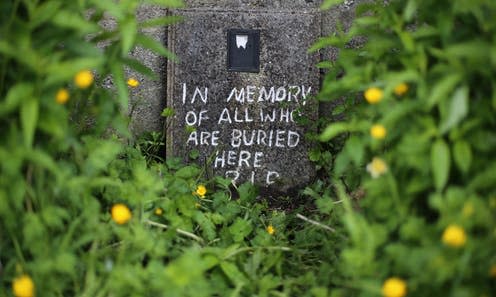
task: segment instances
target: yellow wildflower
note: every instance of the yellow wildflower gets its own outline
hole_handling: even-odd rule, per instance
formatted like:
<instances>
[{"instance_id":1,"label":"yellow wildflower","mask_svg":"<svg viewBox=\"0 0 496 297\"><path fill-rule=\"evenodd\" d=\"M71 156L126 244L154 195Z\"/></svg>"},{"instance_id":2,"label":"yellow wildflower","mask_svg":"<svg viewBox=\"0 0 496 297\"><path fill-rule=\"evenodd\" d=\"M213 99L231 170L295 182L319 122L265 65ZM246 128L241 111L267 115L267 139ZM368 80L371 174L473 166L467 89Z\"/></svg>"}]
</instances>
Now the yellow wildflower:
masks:
<instances>
[{"instance_id":1,"label":"yellow wildflower","mask_svg":"<svg viewBox=\"0 0 496 297\"><path fill-rule=\"evenodd\" d=\"M405 281L399 278L395 277L391 277L386 280L383 284L382 289L382 295L386 297L401 297L406 296L407 290L407 286Z\"/></svg>"},{"instance_id":2,"label":"yellow wildflower","mask_svg":"<svg viewBox=\"0 0 496 297\"><path fill-rule=\"evenodd\" d=\"M271 225L270 225L266 227L266 231L271 235L273 235L276 231L276 229Z\"/></svg>"},{"instance_id":3,"label":"yellow wildflower","mask_svg":"<svg viewBox=\"0 0 496 297\"><path fill-rule=\"evenodd\" d=\"M154 212L155 214L155 215L159 216L163 214L163 209L161 208L156 208Z\"/></svg>"},{"instance_id":4,"label":"yellow wildflower","mask_svg":"<svg viewBox=\"0 0 496 297\"><path fill-rule=\"evenodd\" d=\"M372 87L372 88L367 89L364 94L364 96L367 102L371 104L375 104L378 103L382 100L383 96L383 91L380 89L376 87Z\"/></svg>"},{"instance_id":5,"label":"yellow wildflower","mask_svg":"<svg viewBox=\"0 0 496 297\"><path fill-rule=\"evenodd\" d=\"M384 139L387 133L386 129L383 125L379 124L376 124L371 127L370 132L371 136L375 139Z\"/></svg>"},{"instance_id":6,"label":"yellow wildflower","mask_svg":"<svg viewBox=\"0 0 496 297\"><path fill-rule=\"evenodd\" d=\"M397 96L401 96L405 94L407 92L409 88L407 84L405 83L400 83L394 88L394 92Z\"/></svg>"},{"instance_id":7,"label":"yellow wildflower","mask_svg":"<svg viewBox=\"0 0 496 297\"><path fill-rule=\"evenodd\" d=\"M386 164L381 158L375 157L374 157L372 161L372 162L367 165L366 170L370 173L373 178L377 178L382 175L386 173L388 169Z\"/></svg>"},{"instance_id":8,"label":"yellow wildflower","mask_svg":"<svg viewBox=\"0 0 496 297\"><path fill-rule=\"evenodd\" d=\"M198 185L194 193L196 195L200 197L200 198L204 198L207 192L207 190L205 186L203 185Z\"/></svg>"},{"instance_id":9,"label":"yellow wildflower","mask_svg":"<svg viewBox=\"0 0 496 297\"><path fill-rule=\"evenodd\" d=\"M134 88L138 86L139 86L139 81L134 78L129 78L127 81L128 86Z\"/></svg>"},{"instance_id":10,"label":"yellow wildflower","mask_svg":"<svg viewBox=\"0 0 496 297\"><path fill-rule=\"evenodd\" d=\"M82 70L75 75L74 80L76 86L82 89L86 89L87 88L93 83L93 74L88 70Z\"/></svg>"},{"instance_id":11,"label":"yellow wildflower","mask_svg":"<svg viewBox=\"0 0 496 297\"><path fill-rule=\"evenodd\" d=\"M58 104L65 104L68 100L70 96L68 90L64 88L62 88L58 90L56 94L55 99Z\"/></svg>"},{"instance_id":12,"label":"yellow wildflower","mask_svg":"<svg viewBox=\"0 0 496 297\"><path fill-rule=\"evenodd\" d=\"M16 278L15 278L12 284L12 288L13 292L16 297L32 297L34 296L35 286L33 281L30 276L26 275L23 275Z\"/></svg>"},{"instance_id":13,"label":"yellow wildflower","mask_svg":"<svg viewBox=\"0 0 496 297\"><path fill-rule=\"evenodd\" d=\"M489 274L492 278L496 278L496 264L494 264L490 267Z\"/></svg>"},{"instance_id":14,"label":"yellow wildflower","mask_svg":"<svg viewBox=\"0 0 496 297\"><path fill-rule=\"evenodd\" d=\"M126 205L119 203L113 206L111 210L111 214L112 218L117 224L121 224L121 225L126 223L131 219L132 215L131 211L130 210Z\"/></svg>"},{"instance_id":15,"label":"yellow wildflower","mask_svg":"<svg viewBox=\"0 0 496 297\"><path fill-rule=\"evenodd\" d=\"M453 224L447 227L444 231L442 237L442 242L447 245L453 247L461 247L465 244L467 239L466 234L463 228L457 225Z\"/></svg>"}]
</instances>

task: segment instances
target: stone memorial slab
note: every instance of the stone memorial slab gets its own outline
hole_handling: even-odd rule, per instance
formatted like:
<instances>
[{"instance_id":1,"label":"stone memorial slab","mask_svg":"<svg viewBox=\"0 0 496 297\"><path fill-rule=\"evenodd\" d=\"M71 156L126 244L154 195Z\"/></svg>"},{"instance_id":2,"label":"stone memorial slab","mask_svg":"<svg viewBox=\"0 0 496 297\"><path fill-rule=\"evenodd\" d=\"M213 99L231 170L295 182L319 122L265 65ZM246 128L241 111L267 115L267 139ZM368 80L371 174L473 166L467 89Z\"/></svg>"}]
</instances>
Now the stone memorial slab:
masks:
<instances>
[{"instance_id":1,"label":"stone memorial slab","mask_svg":"<svg viewBox=\"0 0 496 297\"><path fill-rule=\"evenodd\" d=\"M168 63L167 94L167 105L176 111L168 126L167 155L182 157L187 162L195 162L206 167L208 172L233 179L236 184L248 181L283 192L306 185L315 174L314 167L308 159L308 151L311 145L304 136L309 128L308 123L315 121L318 110L317 103L313 98L319 86L318 55L310 55L306 51L321 34L321 19L317 4L306 1L295 1L284 8L283 1L274 1L278 6L269 5L265 8L246 6L237 9L229 5L216 4L214 9L204 5L195 5L190 0L190 8L175 10L174 14L182 15L185 20L169 29L168 47L179 57L179 62Z\"/></svg>"}]
</instances>

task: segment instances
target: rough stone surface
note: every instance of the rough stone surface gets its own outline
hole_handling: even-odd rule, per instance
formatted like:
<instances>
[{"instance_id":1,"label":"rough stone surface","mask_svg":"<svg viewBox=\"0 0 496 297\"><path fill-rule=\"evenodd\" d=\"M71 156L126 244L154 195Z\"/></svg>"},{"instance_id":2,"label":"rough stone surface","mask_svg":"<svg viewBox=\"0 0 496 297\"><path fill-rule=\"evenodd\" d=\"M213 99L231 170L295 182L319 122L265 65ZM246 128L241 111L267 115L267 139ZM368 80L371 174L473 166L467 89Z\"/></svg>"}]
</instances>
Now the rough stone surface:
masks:
<instances>
[{"instance_id":1,"label":"rough stone surface","mask_svg":"<svg viewBox=\"0 0 496 297\"><path fill-rule=\"evenodd\" d=\"M252 180L258 184L272 187L284 191L307 184L314 175L314 167L306 156L311 144L305 140L306 127L296 119L292 122L284 115L293 113L295 119L300 112L312 122L317 112L317 103L309 98L316 94L319 87L319 72L315 66L320 56L307 54L307 50L321 33L321 18L315 2L303 1L243 1L242 7L266 3L271 9L232 10L235 1L218 1L215 10L207 8L212 1L196 1L199 5L192 8L179 10L175 12L184 16L186 20L170 29L169 46L180 58L180 63L170 63L168 73L168 105L174 108L176 113L168 134L168 154L180 156L187 161L194 161L206 166L209 172L235 178L239 182ZM260 29L260 73L228 72L226 65L227 29ZM259 99L263 88L270 93L272 86L275 95L267 97L282 100L274 102ZM244 89L244 103L229 96ZM276 121L262 121L260 112L273 116L275 111ZM246 142L238 146L238 132L245 130ZM192 150L200 153L197 158L190 159ZM252 91L253 102L249 102L247 94ZM196 131L187 130L187 124L191 124ZM204 136L210 135L208 140L201 140L202 131ZM307 9L294 9L303 4ZM225 10L220 9L222 3L226 3ZM309 100L303 100L303 92ZM254 144L248 145L252 139L253 134ZM202 112L202 120L198 122ZM290 5L282 6L283 2Z\"/></svg>"},{"instance_id":2,"label":"rough stone surface","mask_svg":"<svg viewBox=\"0 0 496 297\"><path fill-rule=\"evenodd\" d=\"M163 132L164 122L160 114L166 104L166 96L169 105L178 111L168 134L169 155L181 155L188 161L195 161L205 166L209 174L217 173L224 174L227 169L244 169L239 181L251 179L251 171L243 160L239 166L227 166L221 170L212 166L216 151L230 151L229 135L233 129L248 130L289 130L298 132L303 138L304 129L300 123L248 123L218 124L219 114L226 106L233 121L234 111L238 106L238 118L243 118L244 107L253 112L262 109L268 112L282 104L246 104L226 102L232 89L251 86L267 88L294 85L312 87L311 94L315 95L324 74L313 67L318 60L336 60L339 54L336 49L326 49L314 56L307 55L306 49L321 36L334 35L340 25L347 31L352 22L356 5L366 0L346 0L343 4L323 12L317 10L323 0L185 0L186 9L176 10L173 14L184 14L185 22L176 26L146 29L145 33L166 45L169 39L174 42L168 46L181 58L181 62L167 65L166 59L141 48L134 49L132 55L157 73L158 81L127 70L128 77L136 77L141 85L131 91L130 107L132 119L130 127L133 134L138 135L152 131ZM255 169L257 183L265 184L264 173L273 169L283 176L273 185L284 192L294 185L297 189L313 177L313 167L307 160L307 150L311 145L303 140L296 148L284 148L274 149L261 146L239 147L236 151L263 152L263 165ZM226 71L226 32L228 28L249 29L260 29L261 38L260 73L239 73ZM210 120L203 120L201 126L195 126L197 132L218 131L224 135L218 139L218 146L197 145L196 149L201 152L198 158L191 160L188 155L194 145L187 146L188 135L185 131L185 112L209 110ZM182 107L182 83L187 86L187 97L190 101L196 87L208 89L208 103L204 107L199 101ZM168 15L167 10L148 5L140 7L137 19L142 20ZM318 108L320 116L329 116L340 101L321 103ZM310 104L305 107L306 115L312 118L317 114L315 105ZM283 107L296 108L295 104L285 103ZM112 26L111 19L107 25Z\"/></svg>"},{"instance_id":3,"label":"rough stone surface","mask_svg":"<svg viewBox=\"0 0 496 297\"><path fill-rule=\"evenodd\" d=\"M155 80L130 70L126 71L127 76L136 78L141 83L138 87L130 91L130 103L131 123L130 127L131 131L134 135L140 135L146 132L163 130L163 119L160 115L166 104L166 100L167 59L143 48L138 47L132 50L131 55L136 59L140 60L143 64L151 69L158 76ZM137 16L139 22L149 19L162 17L168 13L166 9L150 5L144 5L139 8ZM156 28L147 28L142 31L144 33L165 45L167 44L167 27L158 27Z\"/></svg>"},{"instance_id":4,"label":"rough stone surface","mask_svg":"<svg viewBox=\"0 0 496 297\"><path fill-rule=\"evenodd\" d=\"M228 9L240 10L253 9L279 9L296 11L300 9L314 9L319 7L322 0L185 0L186 7L191 8L206 8L214 10L217 9L223 10Z\"/></svg>"}]
</instances>

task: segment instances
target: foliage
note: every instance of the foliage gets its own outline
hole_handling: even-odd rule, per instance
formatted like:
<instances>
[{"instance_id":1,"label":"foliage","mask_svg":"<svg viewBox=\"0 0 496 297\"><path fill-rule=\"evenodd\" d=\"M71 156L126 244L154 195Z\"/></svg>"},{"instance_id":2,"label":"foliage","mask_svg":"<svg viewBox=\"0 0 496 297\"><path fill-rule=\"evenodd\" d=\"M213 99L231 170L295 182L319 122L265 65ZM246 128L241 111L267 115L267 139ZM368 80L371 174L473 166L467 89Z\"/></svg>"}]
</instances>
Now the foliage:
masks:
<instances>
[{"instance_id":1,"label":"foliage","mask_svg":"<svg viewBox=\"0 0 496 297\"><path fill-rule=\"evenodd\" d=\"M307 295L309 287L321 292L332 281L314 272L322 259L326 259L325 272L332 272L338 246L334 244L338 235L315 223L301 224L301 218L268 208L252 185L234 188L229 181L219 178L204 180L204 169L169 159L163 163L158 155L163 144L162 135L150 134L131 145L127 129L128 87L137 87L139 82L124 77L124 66L151 75L150 70L128 55L130 49L141 46L168 57L174 58L161 44L140 33L140 29L153 25L165 25L175 21L175 17L160 18L138 23L135 17L137 5L179 6L178 0L76 1L23 1L7 0L0 3L0 183L0 296L232 296Z\"/></svg>"},{"instance_id":2,"label":"foliage","mask_svg":"<svg viewBox=\"0 0 496 297\"><path fill-rule=\"evenodd\" d=\"M416 0L367 3L360 6L356 22L349 32L321 39L312 50L333 46L340 48L340 60L318 64L329 71L322 86L321 98L344 100L334 113L342 120L326 126L320 137L322 145L309 153L323 177L301 193L311 201L290 212L271 209L255 188L247 183L236 188L230 181L219 177L206 178L205 169L173 159L162 160L163 136L154 132L132 143L127 128L128 87L137 87L140 83L124 76L126 66L149 76L154 73L127 54L138 45L170 58L175 57L159 43L139 32L142 28L173 23L178 18L169 16L138 23L135 16L138 5L180 6L180 0L117 1L4 0L0 5L0 214L0 297L9 296L327 296L489 296L495 291L496 259L492 248L495 244L495 124L492 115L496 107L494 42L496 5L489 1L431 1ZM349 42L366 36L369 40L352 49ZM324 8L343 1L323 1ZM280 197L292 202L303 197ZM173 110L164 110L163 117L171 116Z\"/></svg>"},{"instance_id":3,"label":"foliage","mask_svg":"<svg viewBox=\"0 0 496 297\"><path fill-rule=\"evenodd\" d=\"M320 64L328 70L321 92L321 98L360 97L361 103L352 108L346 121L329 124L321 135L321 140L329 141L344 133L350 133L343 149L335 159L333 175L339 197L345 201L346 213L342 216L351 242L342 252L341 272L348 278L342 285L343 296L377 296L387 279L394 278L406 283L407 290L399 295L385 293L388 289L382 288L383 296L492 296L496 291L494 279L496 235L495 231L496 215L496 121L494 115L496 108L495 67L496 1L447 1L399 0L367 2L359 6L354 24L347 33L343 32L319 40L311 50L332 46L340 49L339 60ZM351 204L340 179L351 170L359 173L352 178L360 180L365 195L359 202L359 213ZM379 123L387 132L384 139L370 128ZM349 47L350 42L365 38L358 48ZM324 5L331 6L335 1L325 1Z\"/></svg>"}]
</instances>

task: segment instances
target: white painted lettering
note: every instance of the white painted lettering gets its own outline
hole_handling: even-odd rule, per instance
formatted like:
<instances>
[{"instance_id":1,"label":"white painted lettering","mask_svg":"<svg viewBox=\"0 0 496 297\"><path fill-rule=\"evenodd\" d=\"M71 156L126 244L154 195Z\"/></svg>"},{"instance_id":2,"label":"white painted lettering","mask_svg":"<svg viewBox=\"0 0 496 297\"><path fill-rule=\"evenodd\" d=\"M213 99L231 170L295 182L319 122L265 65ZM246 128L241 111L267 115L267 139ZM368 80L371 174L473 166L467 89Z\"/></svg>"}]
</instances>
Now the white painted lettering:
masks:
<instances>
[{"instance_id":1,"label":"white painted lettering","mask_svg":"<svg viewBox=\"0 0 496 297\"><path fill-rule=\"evenodd\" d=\"M241 140L242 135L242 131L238 129L233 129L231 135L231 146L235 148L239 147L241 145L242 139Z\"/></svg>"},{"instance_id":2,"label":"white painted lettering","mask_svg":"<svg viewBox=\"0 0 496 297\"><path fill-rule=\"evenodd\" d=\"M277 130L276 135L276 139L275 146L281 148L285 146L283 143L284 139L284 134L287 132L283 130Z\"/></svg>"},{"instance_id":3,"label":"white painted lettering","mask_svg":"<svg viewBox=\"0 0 496 297\"><path fill-rule=\"evenodd\" d=\"M255 154L253 163L253 167L256 168L260 168L262 165L262 159L264 155L263 152L256 151Z\"/></svg>"},{"instance_id":4,"label":"white painted lettering","mask_svg":"<svg viewBox=\"0 0 496 297\"><path fill-rule=\"evenodd\" d=\"M190 126L194 126L195 125L197 121L197 117L195 112L193 111L189 111L186 113L185 120L186 124Z\"/></svg>"},{"instance_id":5,"label":"white painted lettering","mask_svg":"<svg viewBox=\"0 0 496 297\"><path fill-rule=\"evenodd\" d=\"M280 177L279 173L274 171L268 171L266 177L266 184L268 185L272 184L276 182L276 179Z\"/></svg>"},{"instance_id":6,"label":"white painted lettering","mask_svg":"<svg viewBox=\"0 0 496 297\"><path fill-rule=\"evenodd\" d=\"M275 100L278 102L281 102L285 100L286 98L286 88L283 87L279 87L276 92Z\"/></svg>"},{"instance_id":7,"label":"white painted lettering","mask_svg":"<svg viewBox=\"0 0 496 297\"><path fill-rule=\"evenodd\" d=\"M235 151L228 151L227 156L227 165L235 166L236 164L236 162L237 156Z\"/></svg>"},{"instance_id":8,"label":"white painted lettering","mask_svg":"<svg viewBox=\"0 0 496 297\"><path fill-rule=\"evenodd\" d=\"M230 117L229 109L228 108L224 108L221 113L219 117L218 124L223 124L221 123L226 122L230 124L232 123L232 121Z\"/></svg>"},{"instance_id":9,"label":"white painted lettering","mask_svg":"<svg viewBox=\"0 0 496 297\"><path fill-rule=\"evenodd\" d=\"M191 145L190 141L191 143L192 141L195 146L199 145L198 144L197 133L198 132L195 131L191 132L186 143L188 144L186 145Z\"/></svg>"},{"instance_id":10,"label":"white painted lettering","mask_svg":"<svg viewBox=\"0 0 496 297\"><path fill-rule=\"evenodd\" d=\"M214 168L224 168L225 166L225 151L222 151L222 154L219 154L218 150L216 153L216 156L214 162ZM219 167L219 163L220 161L220 165Z\"/></svg>"},{"instance_id":11,"label":"white painted lettering","mask_svg":"<svg viewBox=\"0 0 496 297\"><path fill-rule=\"evenodd\" d=\"M249 161L251 157L251 153L248 151L243 150L239 152L238 167L242 167L244 162L246 167L250 167Z\"/></svg>"},{"instance_id":12,"label":"white painted lettering","mask_svg":"<svg viewBox=\"0 0 496 297\"><path fill-rule=\"evenodd\" d=\"M243 88L238 92L237 88L233 88L227 100L227 102L228 102L234 97L235 100L241 103L244 103L245 99L245 89Z\"/></svg>"},{"instance_id":13,"label":"white painted lettering","mask_svg":"<svg viewBox=\"0 0 496 297\"><path fill-rule=\"evenodd\" d=\"M237 171L233 170L228 170L230 171L226 171L225 176L226 178L231 179L235 182L236 182L240 175L241 174Z\"/></svg>"},{"instance_id":14,"label":"white painted lettering","mask_svg":"<svg viewBox=\"0 0 496 297\"><path fill-rule=\"evenodd\" d=\"M298 146L300 140L300 136L297 132L289 130L288 132L287 141L287 145L292 148Z\"/></svg>"},{"instance_id":15,"label":"white painted lettering","mask_svg":"<svg viewBox=\"0 0 496 297\"><path fill-rule=\"evenodd\" d=\"M259 96L257 101L260 102L265 101L274 102L275 94L274 87L271 87L267 93L267 91L265 87L261 87L259 92Z\"/></svg>"},{"instance_id":16,"label":"white painted lettering","mask_svg":"<svg viewBox=\"0 0 496 297\"><path fill-rule=\"evenodd\" d=\"M256 87L251 85L246 87L246 101L250 103L254 101L253 98L253 97Z\"/></svg>"}]
</instances>

